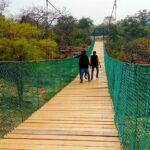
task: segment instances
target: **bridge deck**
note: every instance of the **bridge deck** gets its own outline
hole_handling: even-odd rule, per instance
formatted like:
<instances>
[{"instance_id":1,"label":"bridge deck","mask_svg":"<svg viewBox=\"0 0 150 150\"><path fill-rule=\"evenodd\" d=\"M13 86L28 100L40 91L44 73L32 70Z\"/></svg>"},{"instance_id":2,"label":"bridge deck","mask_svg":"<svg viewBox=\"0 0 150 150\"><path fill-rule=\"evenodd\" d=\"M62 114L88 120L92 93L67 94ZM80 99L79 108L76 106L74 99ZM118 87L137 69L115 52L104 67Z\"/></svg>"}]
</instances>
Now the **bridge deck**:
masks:
<instances>
[{"instance_id":1,"label":"bridge deck","mask_svg":"<svg viewBox=\"0 0 150 150\"><path fill-rule=\"evenodd\" d=\"M18 126L14 131L9 134L2 140L0 140L0 149L5 149L18 150L18 149L25 150L66 150L120 150L120 144L117 131L114 124L114 118L113 107L111 99L108 92L106 76L105 77L102 49L102 42L96 42L94 49L98 51L102 66L100 77L99 79L95 79L91 82L86 81L82 84L79 83L79 79L78 77L70 84L59 93L50 101L40 109L36 112L28 119L23 123Z\"/></svg>"}]
</instances>

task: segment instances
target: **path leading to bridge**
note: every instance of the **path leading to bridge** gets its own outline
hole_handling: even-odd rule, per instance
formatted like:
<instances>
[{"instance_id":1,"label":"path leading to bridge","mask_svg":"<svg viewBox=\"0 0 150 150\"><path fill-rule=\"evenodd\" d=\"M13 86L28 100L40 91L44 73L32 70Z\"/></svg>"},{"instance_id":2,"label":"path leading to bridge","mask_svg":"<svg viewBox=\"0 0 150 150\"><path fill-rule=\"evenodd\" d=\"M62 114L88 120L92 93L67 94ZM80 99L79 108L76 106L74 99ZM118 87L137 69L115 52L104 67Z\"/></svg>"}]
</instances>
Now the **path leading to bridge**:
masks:
<instances>
[{"instance_id":1,"label":"path leading to bridge","mask_svg":"<svg viewBox=\"0 0 150 150\"><path fill-rule=\"evenodd\" d=\"M84 81L83 85L79 83L79 77L78 77L59 93L40 109L36 112L24 122L17 127L14 131L4 137L6 138L0 141L0 149L21 150L120 150L120 144L117 131L114 124L114 118L113 105L108 90L106 77L104 67L103 54L102 50L103 46L101 41L97 41L94 46L94 50L96 50L99 55L101 61L102 67L99 79L95 79L90 82Z\"/></svg>"}]
</instances>

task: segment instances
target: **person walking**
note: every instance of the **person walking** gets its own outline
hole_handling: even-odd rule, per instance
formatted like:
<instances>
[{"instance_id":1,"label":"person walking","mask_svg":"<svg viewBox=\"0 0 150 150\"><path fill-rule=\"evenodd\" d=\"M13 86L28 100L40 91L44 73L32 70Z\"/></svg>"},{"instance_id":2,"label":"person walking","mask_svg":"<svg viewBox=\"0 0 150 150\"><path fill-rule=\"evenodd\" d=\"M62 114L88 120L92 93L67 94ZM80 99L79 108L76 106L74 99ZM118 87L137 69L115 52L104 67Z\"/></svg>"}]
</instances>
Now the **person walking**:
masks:
<instances>
[{"instance_id":1,"label":"person walking","mask_svg":"<svg viewBox=\"0 0 150 150\"><path fill-rule=\"evenodd\" d=\"M96 69L96 78L98 78L99 74L99 65L101 67L99 59L97 55L96 56L96 51L93 51L93 55L92 55L90 60L91 72L91 80L93 80L93 75L95 67Z\"/></svg>"},{"instance_id":2,"label":"person walking","mask_svg":"<svg viewBox=\"0 0 150 150\"><path fill-rule=\"evenodd\" d=\"M86 55L86 51L82 51L79 61L79 65L80 75L80 83L83 83L83 79L84 73L88 76L88 81L90 81L89 65L90 65L88 56Z\"/></svg>"}]
</instances>

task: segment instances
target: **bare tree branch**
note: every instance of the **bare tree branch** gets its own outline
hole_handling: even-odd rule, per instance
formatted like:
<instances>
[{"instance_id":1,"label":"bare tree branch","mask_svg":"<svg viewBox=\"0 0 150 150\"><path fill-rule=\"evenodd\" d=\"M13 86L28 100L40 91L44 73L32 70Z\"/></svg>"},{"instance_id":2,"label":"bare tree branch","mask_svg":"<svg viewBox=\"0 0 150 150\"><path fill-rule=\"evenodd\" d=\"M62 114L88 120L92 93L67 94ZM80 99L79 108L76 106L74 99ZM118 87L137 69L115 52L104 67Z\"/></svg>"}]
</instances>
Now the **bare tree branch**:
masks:
<instances>
[{"instance_id":1,"label":"bare tree branch","mask_svg":"<svg viewBox=\"0 0 150 150\"><path fill-rule=\"evenodd\" d=\"M37 25L37 27L46 25L51 26L62 14L63 13L64 15L66 11L65 8L62 12L61 10L62 13L60 14L58 11L54 10L50 10L47 12L45 8L36 7L34 6L35 7L24 9L23 9L21 13L19 19L20 17L20 22L26 22L33 23Z\"/></svg>"},{"instance_id":2,"label":"bare tree branch","mask_svg":"<svg viewBox=\"0 0 150 150\"><path fill-rule=\"evenodd\" d=\"M9 1L7 0L0 0L0 13L2 14L6 9L9 5Z\"/></svg>"}]
</instances>

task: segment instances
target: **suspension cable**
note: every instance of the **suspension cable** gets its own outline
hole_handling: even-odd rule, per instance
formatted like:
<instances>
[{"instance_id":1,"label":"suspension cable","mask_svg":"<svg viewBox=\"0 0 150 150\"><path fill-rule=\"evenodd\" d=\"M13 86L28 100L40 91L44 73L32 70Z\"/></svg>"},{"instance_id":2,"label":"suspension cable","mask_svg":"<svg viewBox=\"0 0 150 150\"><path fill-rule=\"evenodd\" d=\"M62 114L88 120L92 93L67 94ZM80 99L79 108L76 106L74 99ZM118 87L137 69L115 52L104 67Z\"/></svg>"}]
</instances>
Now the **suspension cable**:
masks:
<instances>
[{"instance_id":1,"label":"suspension cable","mask_svg":"<svg viewBox=\"0 0 150 150\"><path fill-rule=\"evenodd\" d=\"M109 23L110 24L113 16L114 10L115 12L115 23L117 19L117 0L115 0L113 6L110 18Z\"/></svg>"},{"instance_id":2,"label":"suspension cable","mask_svg":"<svg viewBox=\"0 0 150 150\"><path fill-rule=\"evenodd\" d=\"M47 52L48 40L47 42L48 38L48 25L49 27L48 22L48 16L49 12L48 11L49 7L49 3L60 15L62 15L61 11L56 8L49 0L46 0L46 24L45 28L46 42L46 50ZM52 60L53 58L53 50L52 52Z\"/></svg>"},{"instance_id":3,"label":"suspension cable","mask_svg":"<svg viewBox=\"0 0 150 150\"><path fill-rule=\"evenodd\" d=\"M48 3L58 12L60 13L58 14L62 14L61 11L56 8L49 0L47 0L47 4Z\"/></svg>"}]
</instances>

